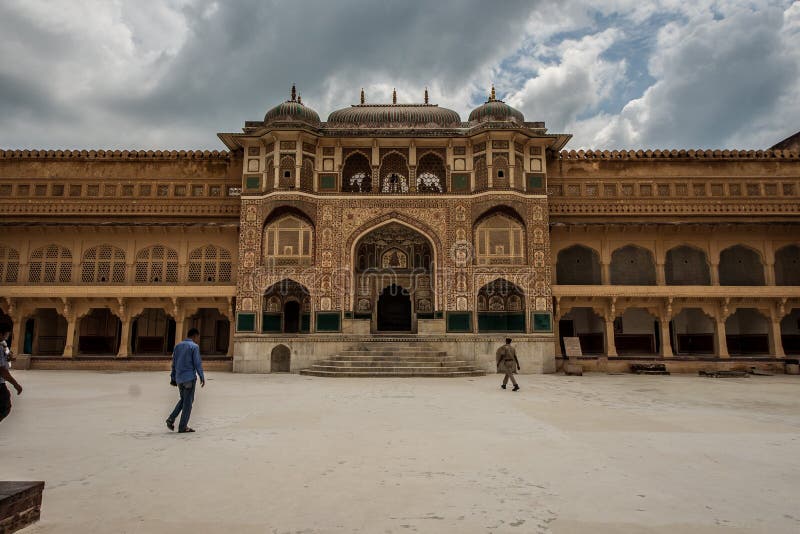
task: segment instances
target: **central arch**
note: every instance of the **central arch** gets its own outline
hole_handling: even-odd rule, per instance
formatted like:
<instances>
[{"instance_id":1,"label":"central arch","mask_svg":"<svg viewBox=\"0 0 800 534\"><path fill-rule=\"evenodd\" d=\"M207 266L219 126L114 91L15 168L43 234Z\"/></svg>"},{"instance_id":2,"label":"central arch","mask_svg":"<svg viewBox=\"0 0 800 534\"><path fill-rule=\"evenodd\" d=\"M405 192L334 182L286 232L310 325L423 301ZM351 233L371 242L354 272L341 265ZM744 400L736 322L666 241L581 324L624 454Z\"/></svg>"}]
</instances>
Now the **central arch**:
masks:
<instances>
[{"instance_id":1,"label":"central arch","mask_svg":"<svg viewBox=\"0 0 800 534\"><path fill-rule=\"evenodd\" d=\"M418 319L433 318L436 304L434 281L436 244L422 230L397 220L388 220L364 232L354 241L352 250L353 282L353 312L356 319L369 319L372 332L415 332Z\"/></svg>"}]
</instances>

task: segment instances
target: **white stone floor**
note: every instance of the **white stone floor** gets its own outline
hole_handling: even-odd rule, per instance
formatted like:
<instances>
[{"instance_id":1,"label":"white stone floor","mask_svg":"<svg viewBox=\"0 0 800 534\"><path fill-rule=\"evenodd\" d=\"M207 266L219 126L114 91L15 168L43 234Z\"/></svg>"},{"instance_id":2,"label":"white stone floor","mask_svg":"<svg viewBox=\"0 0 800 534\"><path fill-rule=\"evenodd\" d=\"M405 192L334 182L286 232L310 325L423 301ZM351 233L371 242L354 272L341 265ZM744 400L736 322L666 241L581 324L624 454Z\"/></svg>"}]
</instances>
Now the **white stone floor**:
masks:
<instances>
[{"instance_id":1,"label":"white stone floor","mask_svg":"<svg viewBox=\"0 0 800 534\"><path fill-rule=\"evenodd\" d=\"M42 520L24 533L98 532L361 533L455 532L568 533L800 532L800 378L787 376L715 379L686 376L589 375L582 377L525 375L520 393L499 390L497 376L468 379L335 379L280 375L210 374L207 386L198 392L192 424L199 433L180 435L168 432L163 421L177 397L165 373L123 373L16 371L25 389L9 418L0 424L0 480L46 480Z\"/></svg>"}]
</instances>

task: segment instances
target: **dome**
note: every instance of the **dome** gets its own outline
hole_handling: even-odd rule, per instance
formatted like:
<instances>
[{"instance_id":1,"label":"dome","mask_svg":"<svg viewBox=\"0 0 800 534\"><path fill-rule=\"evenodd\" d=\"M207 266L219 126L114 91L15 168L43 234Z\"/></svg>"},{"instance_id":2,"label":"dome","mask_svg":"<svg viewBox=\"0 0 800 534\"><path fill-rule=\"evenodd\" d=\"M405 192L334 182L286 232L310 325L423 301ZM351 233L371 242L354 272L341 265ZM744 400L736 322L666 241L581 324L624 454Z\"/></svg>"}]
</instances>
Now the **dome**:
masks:
<instances>
[{"instance_id":1,"label":"dome","mask_svg":"<svg viewBox=\"0 0 800 534\"><path fill-rule=\"evenodd\" d=\"M267 124L272 122L295 121L303 122L317 127L320 123L319 115L312 109L303 104L301 98L296 95L296 91L294 86L292 86L291 99L284 102L270 109L266 114L264 118L264 123Z\"/></svg>"},{"instance_id":2,"label":"dome","mask_svg":"<svg viewBox=\"0 0 800 534\"><path fill-rule=\"evenodd\" d=\"M456 128L461 127L461 119L457 112L428 103L428 93L426 89L423 103L415 104L397 104L396 91L393 91L393 104L365 104L365 96L362 88L360 104L355 105L332 112L328 118L327 126L331 128L357 128L362 127L377 128Z\"/></svg>"},{"instance_id":3,"label":"dome","mask_svg":"<svg viewBox=\"0 0 800 534\"><path fill-rule=\"evenodd\" d=\"M328 118L328 127L366 127L379 128L383 127L394 128L400 127L413 128L456 128L461 126L461 119L456 111L430 104L360 104L332 112Z\"/></svg>"},{"instance_id":4,"label":"dome","mask_svg":"<svg viewBox=\"0 0 800 534\"><path fill-rule=\"evenodd\" d=\"M524 124L524 117L522 113L504 102L495 98L495 91L493 86L492 88L490 98L483 104L472 111L469 116L469 123L473 125L485 122L513 122L520 125Z\"/></svg>"}]
</instances>

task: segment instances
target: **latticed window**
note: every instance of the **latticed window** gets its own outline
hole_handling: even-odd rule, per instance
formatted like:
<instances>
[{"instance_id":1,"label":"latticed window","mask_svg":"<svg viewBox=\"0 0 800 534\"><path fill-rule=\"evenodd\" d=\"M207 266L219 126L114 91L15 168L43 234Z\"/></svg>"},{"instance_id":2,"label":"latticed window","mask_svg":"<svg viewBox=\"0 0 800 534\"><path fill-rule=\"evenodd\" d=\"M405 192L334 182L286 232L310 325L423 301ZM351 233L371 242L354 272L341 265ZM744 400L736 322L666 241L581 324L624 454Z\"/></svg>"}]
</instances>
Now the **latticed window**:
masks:
<instances>
[{"instance_id":1,"label":"latticed window","mask_svg":"<svg viewBox=\"0 0 800 534\"><path fill-rule=\"evenodd\" d=\"M312 240L313 230L310 224L296 217L286 216L270 224L266 230L264 250L265 256L279 265L306 263L311 262L312 248Z\"/></svg>"},{"instance_id":2,"label":"latticed window","mask_svg":"<svg viewBox=\"0 0 800 534\"><path fill-rule=\"evenodd\" d=\"M504 215L497 214L486 218L478 224L476 232L477 253L476 255L478 264L487 265L518 264L524 263L524 234L522 226L518 221Z\"/></svg>"},{"instance_id":3,"label":"latticed window","mask_svg":"<svg viewBox=\"0 0 800 534\"><path fill-rule=\"evenodd\" d=\"M372 184L371 179L371 168L370 163L367 157L360 153L352 153L345 161L342 172L342 190L352 192L367 192L371 191Z\"/></svg>"},{"instance_id":4,"label":"latticed window","mask_svg":"<svg viewBox=\"0 0 800 534\"><path fill-rule=\"evenodd\" d=\"M190 253L189 260L189 282L196 282L215 283L218 282L230 282L232 269L231 254L228 250L212 245L207 245L202 247L195 249Z\"/></svg>"},{"instance_id":5,"label":"latticed window","mask_svg":"<svg viewBox=\"0 0 800 534\"><path fill-rule=\"evenodd\" d=\"M156 245L141 250L137 253L135 267L135 283L153 283L174 282L178 282L178 256L176 251L163 245Z\"/></svg>"},{"instance_id":6,"label":"latticed window","mask_svg":"<svg viewBox=\"0 0 800 534\"><path fill-rule=\"evenodd\" d=\"M314 166L313 159L307 158L304 157L302 166L301 171L301 175L300 186L302 190L311 191L313 188Z\"/></svg>"},{"instance_id":7,"label":"latticed window","mask_svg":"<svg viewBox=\"0 0 800 534\"><path fill-rule=\"evenodd\" d=\"M18 279L19 263L19 254L17 250L0 244L0 281L15 283Z\"/></svg>"},{"instance_id":8,"label":"latticed window","mask_svg":"<svg viewBox=\"0 0 800 534\"><path fill-rule=\"evenodd\" d=\"M289 156L285 156L280 160L279 171L280 172L279 179L279 188L292 188L295 184L295 161L293 157Z\"/></svg>"},{"instance_id":9,"label":"latticed window","mask_svg":"<svg viewBox=\"0 0 800 534\"><path fill-rule=\"evenodd\" d=\"M52 244L38 248L31 253L29 264L29 282L36 283L67 283L71 282L72 274L72 255L70 250L56 244Z\"/></svg>"},{"instance_id":10,"label":"latticed window","mask_svg":"<svg viewBox=\"0 0 800 534\"><path fill-rule=\"evenodd\" d=\"M495 157L493 161L493 170L494 174L493 181L493 188L506 189L510 187L509 167L508 160L504 157Z\"/></svg>"},{"instance_id":11,"label":"latticed window","mask_svg":"<svg viewBox=\"0 0 800 534\"><path fill-rule=\"evenodd\" d=\"M121 283L125 282L125 255L123 250L108 244L104 244L90 248L84 253L81 268L81 281L84 283Z\"/></svg>"},{"instance_id":12,"label":"latticed window","mask_svg":"<svg viewBox=\"0 0 800 534\"><path fill-rule=\"evenodd\" d=\"M443 160L437 154L429 153L423 156L419 161L417 171L417 190L420 192L445 192L446 170Z\"/></svg>"},{"instance_id":13,"label":"latticed window","mask_svg":"<svg viewBox=\"0 0 800 534\"><path fill-rule=\"evenodd\" d=\"M485 158L481 157L475 160L474 164L475 174L475 178L476 190L485 190L488 186L488 169Z\"/></svg>"},{"instance_id":14,"label":"latticed window","mask_svg":"<svg viewBox=\"0 0 800 534\"><path fill-rule=\"evenodd\" d=\"M404 157L398 153L394 152L384 157L380 168L381 184L381 191L385 193L407 193L409 188L408 183L409 170Z\"/></svg>"}]
</instances>

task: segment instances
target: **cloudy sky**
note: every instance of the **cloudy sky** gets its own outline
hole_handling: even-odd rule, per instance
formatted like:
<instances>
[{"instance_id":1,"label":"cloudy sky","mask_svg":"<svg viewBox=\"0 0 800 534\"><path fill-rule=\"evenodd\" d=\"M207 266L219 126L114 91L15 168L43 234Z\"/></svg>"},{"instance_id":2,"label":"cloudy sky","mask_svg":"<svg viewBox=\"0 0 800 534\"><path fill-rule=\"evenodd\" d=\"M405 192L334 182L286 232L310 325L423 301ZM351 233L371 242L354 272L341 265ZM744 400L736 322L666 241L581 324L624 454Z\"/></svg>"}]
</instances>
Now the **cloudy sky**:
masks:
<instances>
[{"instance_id":1,"label":"cloudy sky","mask_svg":"<svg viewBox=\"0 0 800 534\"><path fill-rule=\"evenodd\" d=\"M68 148L221 149L216 131L239 131L245 120L260 120L267 109L285 99L294 81L305 102L325 119L332 110L357 102L361 86L370 102L388 102L394 86L400 102L419 102L427 85L433 102L458 111L465 121L470 110L484 101L493 82L499 97L518 108L529 121L545 121L550 131L575 134L567 148L766 148L800 129L800 1L680 0L527 1L447 0L426 1L352 0L320 1L210 0L2 0L0 10L0 148Z\"/></svg>"}]
</instances>

